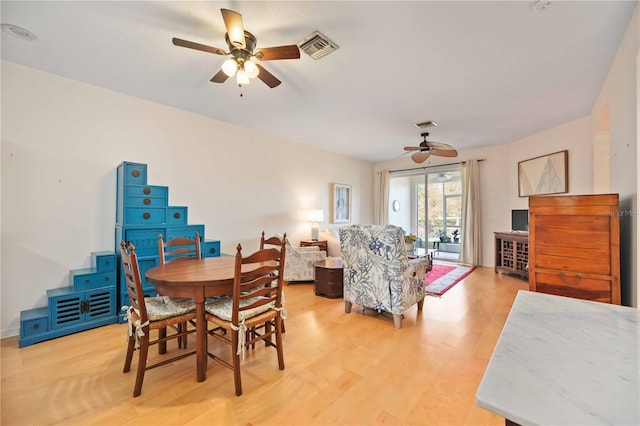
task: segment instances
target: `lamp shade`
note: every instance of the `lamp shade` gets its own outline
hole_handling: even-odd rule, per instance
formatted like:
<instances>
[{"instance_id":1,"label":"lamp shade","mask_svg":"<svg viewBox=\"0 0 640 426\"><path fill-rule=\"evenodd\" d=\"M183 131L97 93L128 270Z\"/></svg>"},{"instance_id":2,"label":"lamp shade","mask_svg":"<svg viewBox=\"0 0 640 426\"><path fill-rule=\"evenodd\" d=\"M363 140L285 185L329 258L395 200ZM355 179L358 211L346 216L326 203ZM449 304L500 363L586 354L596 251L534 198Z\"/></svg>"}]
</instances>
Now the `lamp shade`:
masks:
<instances>
[{"instance_id":1,"label":"lamp shade","mask_svg":"<svg viewBox=\"0 0 640 426\"><path fill-rule=\"evenodd\" d=\"M314 209L309 212L309 221L313 223L320 223L324 222L324 213L322 209Z\"/></svg>"},{"instance_id":2,"label":"lamp shade","mask_svg":"<svg viewBox=\"0 0 640 426\"><path fill-rule=\"evenodd\" d=\"M244 70L245 69L238 69L236 76L237 82L240 85L246 85L250 84L250 79L249 77Z\"/></svg>"},{"instance_id":3,"label":"lamp shade","mask_svg":"<svg viewBox=\"0 0 640 426\"><path fill-rule=\"evenodd\" d=\"M236 73L238 66L237 62L232 58L228 58L222 65L222 70L227 76L232 77Z\"/></svg>"},{"instance_id":4,"label":"lamp shade","mask_svg":"<svg viewBox=\"0 0 640 426\"><path fill-rule=\"evenodd\" d=\"M244 69L247 74L250 78L255 78L257 77L259 73L259 69L256 65L255 63L250 60L246 60L243 65L244 65Z\"/></svg>"}]
</instances>

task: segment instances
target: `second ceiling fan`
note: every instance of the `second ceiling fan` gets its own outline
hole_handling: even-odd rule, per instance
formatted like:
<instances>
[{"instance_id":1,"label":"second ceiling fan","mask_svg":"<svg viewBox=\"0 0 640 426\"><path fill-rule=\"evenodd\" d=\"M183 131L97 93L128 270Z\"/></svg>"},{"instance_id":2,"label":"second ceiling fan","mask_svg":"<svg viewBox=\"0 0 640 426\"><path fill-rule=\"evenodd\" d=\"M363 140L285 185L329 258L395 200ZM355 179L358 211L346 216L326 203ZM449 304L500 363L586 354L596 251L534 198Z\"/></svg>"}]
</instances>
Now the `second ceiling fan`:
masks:
<instances>
[{"instance_id":1,"label":"second ceiling fan","mask_svg":"<svg viewBox=\"0 0 640 426\"><path fill-rule=\"evenodd\" d=\"M249 84L251 78L258 78L271 88L278 86L282 82L253 59L263 61L300 58L300 52L297 45L289 45L256 49L257 40L255 36L244 29L242 17L239 13L228 9L221 9L222 15L227 32L225 38L229 51L222 49L174 37L172 41L174 45L202 51L219 55L230 56L222 65L221 69L213 77L210 81L223 84L229 77L236 76L236 80L239 85Z\"/></svg>"},{"instance_id":2,"label":"second ceiling fan","mask_svg":"<svg viewBox=\"0 0 640 426\"><path fill-rule=\"evenodd\" d=\"M446 157L456 157L458 154L456 150L451 146L447 144L437 142L427 141L426 139L429 135L429 133L420 133L424 140L417 146L408 146L404 147L404 151L415 151L411 157L414 162L419 163L423 162L432 155Z\"/></svg>"}]
</instances>

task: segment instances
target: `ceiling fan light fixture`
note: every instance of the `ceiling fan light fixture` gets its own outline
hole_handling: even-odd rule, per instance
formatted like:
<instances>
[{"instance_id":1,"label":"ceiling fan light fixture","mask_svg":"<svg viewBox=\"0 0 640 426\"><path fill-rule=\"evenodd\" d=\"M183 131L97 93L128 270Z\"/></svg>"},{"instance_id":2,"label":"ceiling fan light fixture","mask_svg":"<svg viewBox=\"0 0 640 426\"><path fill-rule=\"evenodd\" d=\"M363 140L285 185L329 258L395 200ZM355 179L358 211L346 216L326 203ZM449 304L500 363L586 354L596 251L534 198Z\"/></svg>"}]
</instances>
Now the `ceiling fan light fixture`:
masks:
<instances>
[{"instance_id":1,"label":"ceiling fan light fixture","mask_svg":"<svg viewBox=\"0 0 640 426\"><path fill-rule=\"evenodd\" d=\"M244 65L244 70L250 79L251 78L255 78L257 77L259 73L259 69L256 65L255 63L250 60L246 60L243 65Z\"/></svg>"},{"instance_id":2,"label":"ceiling fan light fixture","mask_svg":"<svg viewBox=\"0 0 640 426\"><path fill-rule=\"evenodd\" d=\"M223 63L221 68L226 75L230 77L234 76L236 72L238 69L238 65L235 59L233 58L229 58Z\"/></svg>"},{"instance_id":3,"label":"ceiling fan light fixture","mask_svg":"<svg viewBox=\"0 0 640 426\"><path fill-rule=\"evenodd\" d=\"M245 71L244 69L238 69L236 77L237 79L237 84L241 85L245 85L250 84L250 79L248 75Z\"/></svg>"}]
</instances>

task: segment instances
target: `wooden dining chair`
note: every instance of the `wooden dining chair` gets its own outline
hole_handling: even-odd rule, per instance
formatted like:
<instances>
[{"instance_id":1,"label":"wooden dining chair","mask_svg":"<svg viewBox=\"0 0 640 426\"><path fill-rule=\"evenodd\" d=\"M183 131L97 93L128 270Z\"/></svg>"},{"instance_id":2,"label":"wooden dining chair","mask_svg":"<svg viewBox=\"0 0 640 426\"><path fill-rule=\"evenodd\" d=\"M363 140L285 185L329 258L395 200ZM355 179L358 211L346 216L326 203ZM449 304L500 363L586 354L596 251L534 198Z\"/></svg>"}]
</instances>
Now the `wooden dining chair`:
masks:
<instances>
[{"instance_id":1,"label":"wooden dining chair","mask_svg":"<svg viewBox=\"0 0 640 426\"><path fill-rule=\"evenodd\" d=\"M201 252L200 237L197 231L192 239L181 237L172 238L165 242L161 233L158 236L158 255L160 264L192 258L201 258ZM187 348L187 335L178 339L178 348ZM182 304L193 303L193 299L177 298L172 298L173 301ZM188 326L188 323L177 324L178 332L185 332ZM195 328L195 321L190 321L193 327ZM159 332L163 335L163 330Z\"/></svg>"},{"instance_id":2,"label":"wooden dining chair","mask_svg":"<svg viewBox=\"0 0 640 426\"><path fill-rule=\"evenodd\" d=\"M160 366L170 363L195 354L195 350L165 359L147 366L148 347L155 344L166 345L166 340L186 338L187 335L195 332L195 330L187 330L186 326L181 326L196 317L195 308L192 304L182 305L171 300L155 297L144 297L138 262L134 247L131 243L127 245L123 240L121 244L121 256L128 295L131 305L127 307L126 318L128 322L128 343L123 372L126 373L130 371L134 350L139 350L137 372L133 395L135 397L139 396L141 392L145 371ZM178 326L176 334L166 335L166 329L170 326ZM158 330L158 338L152 341L150 334L152 330Z\"/></svg>"},{"instance_id":3,"label":"wooden dining chair","mask_svg":"<svg viewBox=\"0 0 640 426\"><path fill-rule=\"evenodd\" d=\"M158 235L158 251L160 264L164 264L169 261L176 260L180 260L190 258L201 258L201 250L200 237L197 231L193 240L185 237L179 237L171 239L165 242L161 234Z\"/></svg>"},{"instance_id":4,"label":"wooden dining chair","mask_svg":"<svg viewBox=\"0 0 640 426\"><path fill-rule=\"evenodd\" d=\"M286 240L286 233L284 233L282 237L275 235L269 238L265 238L265 233L266 232L262 231L261 236L259 248L261 250L265 248L265 246L273 246L273 248L281 249L279 247L283 247Z\"/></svg>"},{"instance_id":5,"label":"wooden dining chair","mask_svg":"<svg viewBox=\"0 0 640 426\"><path fill-rule=\"evenodd\" d=\"M208 335L231 346L231 363L208 351L208 356L234 372L235 391L237 396L242 395L241 372L241 362L248 347L262 340L277 351L279 370L285 369L282 336L282 319L287 315L282 306L282 296L285 249L283 243L280 249L270 248L260 250L246 257L242 257L242 246L238 244L235 259L235 270L232 298L223 298L205 305L206 310L205 315L207 320L217 328L208 331ZM247 334L247 330L256 329L260 325L264 332Z\"/></svg>"},{"instance_id":6,"label":"wooden dining chair","mask_svg":"<svg viewBox=\"0 0 640 426\"><path fill-rule=\"evenodd\" d=\"M265 246L269 246L278 249L278 250L286 245L286 235L287 237L286 231L280 238L277 234L269 238L265 238L265 232L262 230L259 248L261 250L265 248ZM285 325L283 319L282 328L282 333L286 332ZM282 299L283 306L285 301L284 298L284 292L282 296L283 300ZM252 348L255 348L255 345L252 345ZM252 332L256 332L253 329Z\"/></svg>"}]
</instances>

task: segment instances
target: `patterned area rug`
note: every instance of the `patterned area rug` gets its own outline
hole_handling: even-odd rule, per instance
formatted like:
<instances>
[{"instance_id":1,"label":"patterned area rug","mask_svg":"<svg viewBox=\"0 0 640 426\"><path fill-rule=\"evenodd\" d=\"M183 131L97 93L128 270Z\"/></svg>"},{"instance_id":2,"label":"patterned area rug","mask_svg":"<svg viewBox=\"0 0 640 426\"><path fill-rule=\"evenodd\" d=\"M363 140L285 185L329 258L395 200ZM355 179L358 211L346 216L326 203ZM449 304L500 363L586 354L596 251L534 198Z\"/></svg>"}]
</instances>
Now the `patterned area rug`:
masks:
<instances>
[{"instance_id":1,"label":"patterned area rug","mask_svg":"<svg viewBox=\"0 0 640 426\"><path fill-rule=\"evenodd\" d=\"M439 296L443 294L471 273L475 268L475 266L455 265L451 265L438 263L434 263L431 271L427 273L425 277L426 291L426 295Z\"/></svg>"}]
</instances>

